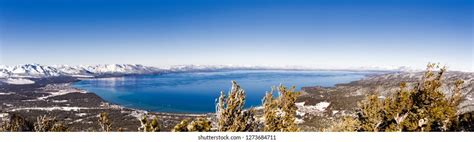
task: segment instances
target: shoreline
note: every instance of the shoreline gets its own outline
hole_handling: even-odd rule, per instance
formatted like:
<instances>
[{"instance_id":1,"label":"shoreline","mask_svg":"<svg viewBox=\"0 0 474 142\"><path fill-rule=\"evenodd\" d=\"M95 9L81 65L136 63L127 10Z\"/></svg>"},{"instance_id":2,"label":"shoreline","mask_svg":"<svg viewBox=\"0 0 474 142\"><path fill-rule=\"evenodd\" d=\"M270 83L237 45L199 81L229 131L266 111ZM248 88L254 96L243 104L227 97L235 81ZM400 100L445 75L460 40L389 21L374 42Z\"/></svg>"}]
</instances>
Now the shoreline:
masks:
<instances>
[{"instance_id":1,"label":"shoreline","mask_svg":"<svg viewBox=\"0 0 474 142\"><path fill-rule=\"evenodd\" d=\"M109 113L111 121L116 125L112 126L114 130L120 129L126 131L137 131L140 124L139 120L144 116L151 117L158 117L162 126L164 131L168 131L183 119L187 118L206 117L210 114L197 114L185 113L187 114L160 112L151 112L144 110L126 107L116 104L111 103L103 99L95 93L73 87L72 84L78 80L75 79L66 81L60 78L54 79L51 78L47 79L43 79L34 84L20 85L5 85L4 83L0 89L1 94L0 97L0 121L8 120L9 116L15 114L21 116L31 123L36 122L36 117L45 115L56 118L61 121L70 126L70 131L99 131L100 127L97 123L98 115L102 112Z\"/></svg>"},{"instance_id":2,"label":"shoreline","mask_svg":"<svg viewBox=\"0 0 474 142\"><path fill-rule=\"evenodd\" d=\"M360 79L354 80L349 81L351 82L345 82L337 83L333 85L327 87L336 87L339 85L347 84L356 81L370 77L375 76L381 75L382 74L393 73L395 72L383 71L375 71L377 72L369 71L355 71L357 72L351 71L346 71L348 72L357 74L362 73L363 73ZM160 113L181 114L182 114L205 115L214 113L212 112L214 111L204 112L191 112L181 111L173 112L173 110L169 111L162 111L156 110L158 111L149 110L145 109L135 108L136 109L142 110L150 112ZM99 80L103 79L108 80L106 79L123 78L137 76L148 76L151 74L146 74L142 75L137 75L117 76L111 76L103 77L105 76L100 77L88 78L78 78L78 80L94 80L98 79ZM283 70L286 71L323 71L321 70ZM221 72L237 71L255 71L253 70L224 70L224 71ZM192 72L172 72L176 74L187 73L194 73ZM301 90L308 86L302 86L297 89L297 90ZM249 107L261 107L261 103L260 105L250 106ZM266 71L283 71L281 70L263 70ZM220 72L222 71L204 71L207 72ZM344 70L336 70L342 72L347 72ZM170 73L162 73L165 74L172 74ZM95 94L99 96L101 95ZM134 107L130 107L128 108L132 108ZM73 85L70 86L74 87ZM96 92L91 92L94 93ZM108 102L111 103L113 102Z\"/></svg>"},{"instance_id":3,"label":"shoreline","mask_svg":"<svg viewBox=\"0 0 474 142\"><path fill-rule=\"evenodd\" d=\"M102 112L109 113L113 125L113 129L117 130L120 128L125 131L136 131L140 125L139 119L146 115L150 118L153 117L158 117L164 131L168 131L182 120L188 118L204 117L213 120L213 113L177 113L148 111L140 109L131 108L109 102L103 99L97 94L73 86L72 84L80 80L77 78L47 78L45 79L37 79L35 84L19 85L10 85L0 84L0 116L0 120L6 120L9 114L18 114L33 122L35 121L38 116L46 115L51 116L63 121L71 127L71 131L97 131L101 128L97 125L98 114ZM371 91L380 91L382 96L397 90L399 81L409 82L418 80L418 73L390 73L388 74L367 75L361 79L347 83L339 83L332 87L323 87L319 86L305 87L301 87L302 95L297 99L298 113L298 125L305 131L318 131L330 124L333 119L348 114L357 105L356 102L364 98L364 94ZM451 82L453 78L459 78L464 80L466 84L465 88L468 96L471 100L462 104L467 107L462 111L467 112L474 112L472 97L474 99L472 85L474 81L472 73L447 72L446 82Z\"/></svg>"}]
</instances>

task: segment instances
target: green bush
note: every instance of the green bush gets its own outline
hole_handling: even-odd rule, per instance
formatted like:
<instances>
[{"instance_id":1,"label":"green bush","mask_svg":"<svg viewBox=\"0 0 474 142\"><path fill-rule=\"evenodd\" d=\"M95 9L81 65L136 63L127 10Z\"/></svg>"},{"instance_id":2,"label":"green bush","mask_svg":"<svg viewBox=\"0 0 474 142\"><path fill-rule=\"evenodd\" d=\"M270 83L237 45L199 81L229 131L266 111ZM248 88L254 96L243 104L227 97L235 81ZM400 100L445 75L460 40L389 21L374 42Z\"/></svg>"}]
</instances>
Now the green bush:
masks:
<instances>
[{"instance_id":1,"label":"green bush","mask_svg":"<svg viewBox=\"0 0 474 142\"><path fill-rule=\"evenodd\" d=\"M255 111L252 109L248 110L244 110L245 100L245 91L234 81L232 81L232 87L227 96L222 91L217 103L216 107L217 125L217 130L222 132L227 131L234 132L257 131L258 122L255 119Z\"/></svg>"},{"instance_id":2,"label":"green bush","mask_svg":"<svg viewBox=\"0 0 474 142\"><path fill-rule=\"evenodd\" d=\"M456 81L452 96L448 96L441 91L441 87L443 83L443 75L446 71L445 67L441 68L435 64L429 64L420 82L415 85L412 89L407 89L407 85L405 83L401 83L399 92L385 99L379 99L377 95L369 95L366 100L359 103L359 108L356 113L356 117L352 118L347 118L342 126L344 129L339 129L342 131L454 131L458 130L458 122L457 107L463 97L460 90L463 83L462 81ZM434 69L439 69L438 71L434 71Z\"/></svg>"},{"instance_id":3,"label":"green bush","mask_svg":"<svg viewBox=\"0 0 474 142\"><path fill-rule=\"evenodd\" d=\"M174 132L207 132L211 131L212 125L211 127L211 122L204 118L197 118L196 120L189 122L189 119L186 119L182 121L178 124L171 130Z\"/></svg>"},{"instance_id":4,"label":"green bush","mask_svg":"<svg viewBox=\"0 0 474 142\"><path fill-rule=\"evenodd\" d=\"M43 116L41 116L37 117L37 120L35 124L34 122L34 130L37 132L63 132L67 131L68 127L66 127L63 123L59 122L56 118L49 117L45 115Z\"/></svg>"},{"instance_id":5,"label":"green bush","mask_svg":"<svg viewBox=\"0 0 474 142\"><path fill-rule=\"evenodd\" d=\"M278 88L279 96L278 98L273 98L273 88L271 92L267 92L263 100L264 114L264 131L277 132L275 131L290 132L299 131L295 122L296 118L296 114L297 108L295 104L296 100L300 93L301 92L295 92L295 86L289 89L284 86L280 85Z\"/></svg>"},{"instance_id":6,"label":"green bush","mask_svg":"<svg viewBox=\"0 0 474 142\"><path fill-rule=\"evenodd\" d=\"M160 129L158 121L158 117L156 116L150 121L148 120L146 114L140 121L141 125L138 129L138 131L147 132L159 132L160 130Z\"/></svg>"},{"instance_id":7,"label":"green bush","mask_svg":"<svg viewBox=\"0 0 474 142\"><path fill-rule=\"evenodd\" d=\"M99 114L99 118L98 121L102 131L104 132L108 132L111 131L111 122L110 122L108 113L104 112L103 112Z\"/></svg>"}]
</instances>

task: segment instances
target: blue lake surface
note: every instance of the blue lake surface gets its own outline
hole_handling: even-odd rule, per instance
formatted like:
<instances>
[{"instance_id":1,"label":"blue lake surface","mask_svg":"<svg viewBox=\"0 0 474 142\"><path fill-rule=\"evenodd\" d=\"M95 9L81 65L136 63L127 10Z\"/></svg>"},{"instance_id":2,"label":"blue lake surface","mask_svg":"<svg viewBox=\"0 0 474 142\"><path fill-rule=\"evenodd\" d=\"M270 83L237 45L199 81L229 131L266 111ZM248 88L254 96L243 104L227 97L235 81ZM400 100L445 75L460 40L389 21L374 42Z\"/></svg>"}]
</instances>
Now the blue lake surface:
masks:
<instances>
[{"instance_id":1,"label":"blue lake surface","mask_svg":"<svg viewBox=\"0 0 474 142\"><path fill-rule=\"evenodd\" d=\"M322 86L329 87L341 83L346 83L360 79L375 72L326 71L292 71L270 70L238 70L234 71L204 72L176 73L172 73L157 75L152 75L132 76L109 78L88 79L80 81L74 84L75 87L87 90L95 93L107 101L127 107L159 112L198 113L215 112L215 99L219 97L221 91L228 92L231 87L231 80L235 80L246 92L246 106L248 107L261 105L261 101L266 91L270 91L272 86L278 86L280 83L286 86L294 86L298 89L302 87L313 86Z\"/></svg>"}]
</instances>

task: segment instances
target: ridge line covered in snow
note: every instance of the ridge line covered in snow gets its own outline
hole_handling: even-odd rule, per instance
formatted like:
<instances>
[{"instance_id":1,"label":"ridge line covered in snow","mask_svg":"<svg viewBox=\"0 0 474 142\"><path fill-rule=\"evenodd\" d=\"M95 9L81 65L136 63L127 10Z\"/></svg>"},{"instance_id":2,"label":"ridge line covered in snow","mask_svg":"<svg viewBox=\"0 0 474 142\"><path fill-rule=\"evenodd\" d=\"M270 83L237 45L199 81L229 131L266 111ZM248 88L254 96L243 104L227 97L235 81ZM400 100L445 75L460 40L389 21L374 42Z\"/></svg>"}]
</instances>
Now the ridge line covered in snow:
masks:
<instances>
[{"instance_id":1,"label":"ridge line covered in snow","mask_svg":"<svg viewBox=\"0 0 474 142\"><path fill-rule=\"evenodd\" d=\"M406 67L387 67L349 68L308 67L300 66L262 66L240 65L180 65L164 67L154 67L137 64L110 64L88 65L79 65L75 66L63 65L51 65L29 64L10 66L0 65L0 78L38 78L51 77L64 76L84 78L89 77L95 77L111 75L145 74L152 74L174 72L210 71L247 69L248 70L340 70L363 71L414 71Z\"/></svg>"}]
</instances>

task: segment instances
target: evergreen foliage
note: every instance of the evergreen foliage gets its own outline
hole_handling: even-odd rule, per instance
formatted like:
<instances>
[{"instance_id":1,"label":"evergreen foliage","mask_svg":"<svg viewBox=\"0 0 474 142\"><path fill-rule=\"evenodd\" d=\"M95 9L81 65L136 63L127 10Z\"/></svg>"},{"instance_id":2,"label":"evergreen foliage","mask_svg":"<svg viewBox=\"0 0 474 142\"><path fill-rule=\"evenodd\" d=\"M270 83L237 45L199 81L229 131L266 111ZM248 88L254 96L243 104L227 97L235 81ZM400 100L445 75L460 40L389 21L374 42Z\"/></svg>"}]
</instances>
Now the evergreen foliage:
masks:
<instances>
[{"instance_id":1,"label":"evergreen foliage","mask_svg":"<svg viewBox=\"0 0 474 142\"><path fill-rule=\"evenodd\" d=\"M56 118L49 117L45 115L43 116L41 116L37 117L36 123L34 125L34 130L37 132L62 132L67 131L68 127L66 127L63 123L59 122Z\"/></svg>"},{"instance_id":2,"label":"evergreen foliage","mask_svg":"<svg viewBox=\"0 0 474 142\"><path fill-rule=\"evenodd\" d=\"M296 116L297 107L295 104L296 100L300 93L295 91L295 86L289 89L282 85L278 86L279 98L273 98L273 88L271 92L267 92L263 100L264 114L264 131L277 132L277 131L286 132L292 132L299 131L295 122Z\"/></svg>"},{"instance_id":3,"label":"evergreen foliage","mask_svg":"<svg viewBox=\"0 0 474 142\"><path fill-rule=\"evenodd\" d=\"M211 131L212 125L211 127L211 122L204 118L197 118L196 120L189 122L189 119L185 119L175 126L172 130L174 132L207 132Z\"/></svg>"},{"instance_id":4,"label":"evergreen foliage","mask_svg":"<svg viewBox=\"0 0 474 142\"><path fill-rule=\"evenodd\" d=\"M148 120L146 115L139 121L141 122L141 126L138 129L138 131L147 132L159 132L160 130L158 119L159 118L155 116L151 121Z\"/></svg>"},{"instance_id":5,"label":"evergreen foliage","mask_svg":"<svg viewBox=\"0 0 474 142\"><path fill-rule=\"evenodd\" d=\"M12 132L29 131L33 131L34 129L34 128L33 124L28 121L19 115L13 113L13 114L10 115L10 117L8 121L4 121L2 125L1 126L0 131L8 132Z\"/></svg>"},{"instance_id":6,"label":"evergreen foliage","mask_svg":"<svg viewBox=\"0 0 474 142\"><path fill-rule=\"evenodd\" d=\"M443 75L446 71L445 67L441 68L436 64L428 64L427 69L420 82L415 85L413 89L406 89L408 88L406 83L401 83L399 92L383 100L378 98L377 95L369 95L366 100L361 101L358 106L360 106L356 113L356 117L352 119L347 119L343 122L344 124L345 131L456 131L458 122L457 107L463 97L460 90L463 83L462 81L456 81L452 96L448 96L441 91L441 89L443 82ZM433 71L436 69L440 69L437 71Z\"/></svg>"},{"instance_id":7,"label":"evergreen foliage","mask_svg":"<svg viewBox=\"0 0 474 142\"><path fill-rule=\"evenodd\" d=\"M111 122L110 122L108 113L104 112L103 112L99 114L99 118L98 121L102 131L105 132L109 132L111 129Z\"/></svg>"},{"instance_id":8,"label":"evergreen foliage","mask_svg":"<svg viewBox=\"0 0 474 142\"><path fill-rule=\"evenodd\" d=\"M189 124L189 119L185 119L181 121L181 122L174 126L175 127L171 130L174 132L186 132L188 131L187 127Z\"/></svg>"},{"instance_id":9,"label":"evergreen foliage","mask_svg":"<svg viewBox=\"0 0 474 142\"><path fill-rule=\"evenodd\" d=\"M232 81L232 87L227 96L222 91L220 96L217 101L216 109L217 123L217 131L226 132L224 131L234 132L257 131L258 122L255 119L255 111L252 109L248 110L244 110L245 98L245 91L234 81Z\"/></svg>"}]
</instances>

